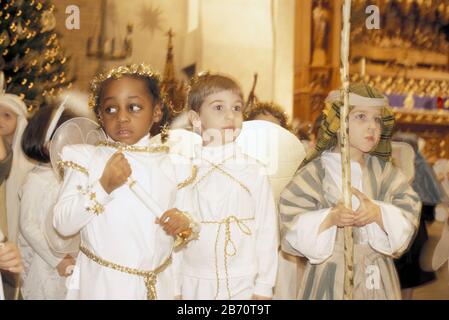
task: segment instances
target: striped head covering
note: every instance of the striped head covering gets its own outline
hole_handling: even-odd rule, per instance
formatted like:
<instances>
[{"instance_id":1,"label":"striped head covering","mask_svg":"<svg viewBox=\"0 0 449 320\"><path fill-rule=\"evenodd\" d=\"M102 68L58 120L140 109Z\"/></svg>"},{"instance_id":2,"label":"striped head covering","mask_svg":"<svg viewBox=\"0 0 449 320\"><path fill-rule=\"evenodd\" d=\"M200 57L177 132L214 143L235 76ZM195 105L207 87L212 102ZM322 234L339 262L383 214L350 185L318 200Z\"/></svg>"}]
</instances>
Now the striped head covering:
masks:
<instances>
[{"instance_id":1,"label":"striped head covering","mask_svg":"<svg viewBox=\"0 0 449 320\"><path fill-rule=\"evenodd\" d=\"M395 120L393 111L389 106L388 100L385 96L375 89L363 83L358 83L349 85L349 98L350 110L356 106L382 107L381 113L382 119L382 129L380 139L378 145L369 153L385 161L389 161L391 156L392 147L391 146L391 138ZM340 90L331 91L326 99L323 111L323 117L318 134L317 142L314 148L309 151L302 165L303 166L317 157L319 157L323 151L333 148L337 143L337 132L340 127L340 109L343 105L343 101L342 94Z\"/></svg>"}]
</instances>

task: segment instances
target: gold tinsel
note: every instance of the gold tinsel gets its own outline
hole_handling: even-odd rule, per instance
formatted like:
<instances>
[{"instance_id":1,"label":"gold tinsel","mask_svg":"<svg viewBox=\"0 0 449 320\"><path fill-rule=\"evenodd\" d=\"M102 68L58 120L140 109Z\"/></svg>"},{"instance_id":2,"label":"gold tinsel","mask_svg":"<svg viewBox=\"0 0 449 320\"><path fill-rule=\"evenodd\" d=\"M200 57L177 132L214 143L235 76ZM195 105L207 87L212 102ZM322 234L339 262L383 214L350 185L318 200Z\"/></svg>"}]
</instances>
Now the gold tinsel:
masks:
<instances>
[{"instance_id":1,"label":"gold tinsel","mask_svg":"<svg viewBox=\"0 0 449 320\"><path fill-rule=\"evenodd\" d=\"M159 74L152 69L149 65L143 63L135 64L120 66L114 68L104 73L99 74L90 82L90 87L89 108L94 109L98 100L99 91L103 82L111 78L114 79L118 79L125 75L132 75L146 77L154 79L160 84L161 78Z\"/></svg>"}]
</instances>

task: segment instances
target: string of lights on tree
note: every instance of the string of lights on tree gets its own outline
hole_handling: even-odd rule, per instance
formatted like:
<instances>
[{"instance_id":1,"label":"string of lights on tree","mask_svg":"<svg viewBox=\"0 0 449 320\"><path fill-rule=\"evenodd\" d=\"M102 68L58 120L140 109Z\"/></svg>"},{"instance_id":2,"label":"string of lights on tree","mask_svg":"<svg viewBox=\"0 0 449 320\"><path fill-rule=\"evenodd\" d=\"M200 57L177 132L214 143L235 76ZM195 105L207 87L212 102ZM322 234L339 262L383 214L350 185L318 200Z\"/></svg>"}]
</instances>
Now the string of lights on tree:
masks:
<instances>
[{"instance_id":1,"label":"string of lights on tree","mask_svg":"<svg viewBox=\"0 0 449 320\"><path fill-rule=\"evenodd\" d=\"M75 78L68 76L68 68L69 58L64 54L60 41L60 35L55 31L56 21L54 14L55 7L50 1L22 0L0 0L0 68L5 75L6 92L15 94L21 97L28 107L28 111L32 113L40 107L46 96L53 96L60 93L62 89L70 88Z\"/></svg>"}]
</instances>

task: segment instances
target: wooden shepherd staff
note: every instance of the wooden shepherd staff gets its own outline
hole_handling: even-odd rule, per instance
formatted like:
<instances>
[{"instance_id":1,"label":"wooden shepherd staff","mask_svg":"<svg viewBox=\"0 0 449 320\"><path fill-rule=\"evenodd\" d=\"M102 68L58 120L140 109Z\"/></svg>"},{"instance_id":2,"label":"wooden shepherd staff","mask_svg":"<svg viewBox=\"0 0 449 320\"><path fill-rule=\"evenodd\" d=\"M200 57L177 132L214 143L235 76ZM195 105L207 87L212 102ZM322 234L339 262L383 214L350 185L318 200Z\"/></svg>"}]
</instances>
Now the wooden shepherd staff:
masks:
<instances>
[{"instance_id":1,"label":"wooden shepherd staff","mask_svg":"<svg viewBox=\"0 0 449 320\"><path fill-rule=\"evenodd\" d=\"M340 111L340 144L342 167L342 190L345 207L352 209L351 177L350 164L348 116L349 110L349 58L350 34L351 0L344 0L343 11L343 26L341 38L341 64L340 71L342 86L342 96L344 104ZM345 265L344 288L343 300L352 300L353 296L354 274L353 263L353 253L354 249L353 242L352 227L344 227L344 257Z\"/></svg>"}]
</instances>

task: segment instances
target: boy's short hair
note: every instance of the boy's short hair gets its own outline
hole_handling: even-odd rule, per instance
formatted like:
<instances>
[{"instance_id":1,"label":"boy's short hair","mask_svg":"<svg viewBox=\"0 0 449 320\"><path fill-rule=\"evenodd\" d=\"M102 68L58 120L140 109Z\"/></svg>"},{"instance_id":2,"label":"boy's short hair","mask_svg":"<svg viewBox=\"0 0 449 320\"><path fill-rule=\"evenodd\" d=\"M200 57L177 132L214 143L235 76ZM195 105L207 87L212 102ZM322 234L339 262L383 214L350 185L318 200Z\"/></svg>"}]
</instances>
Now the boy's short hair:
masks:
<instances>
[{"instance_id":1,"label":"boy's short hair","mask_svg":"<svg viewBox=\"0 0 449 320\"><path fill-rule=\"evenodd\" d=\"M21 146L26 156L41 163L48 163L50 159L48 152L45 148L45 137L54 112L57 107L56 104L45 102L34 115L30 120L23 133L21 142ZM55 129L59 128L60 125L76 116L74 113L69 110L64 110L60 117Z\"/></svg>"},{"instance_id":2,"label":"boy's short hair","mask_svg":"<svg viewBox=\"0 0 449 320\"><path fill-rule=\"evenodd\" d=\"M256 104L256 107L250 110L245 116L245 120L254 120L258 116L262 114L267 115L271 115L279 120L281 126L286 129L290 130L289 120L287 115L283 109L279 105L272 103L261 102Z\"/></svg>"},{"instance_id":3,"label":"boy's short hair","mask_svg":"<svg viewBox=\"0 0 449 320\"><path fill-rule=\"evenodd\" d=\"M207 96L222 91L231 91L239 96L243 99L243 96L241 88L237 82L231 78L227 76L219 74L214 74L206 73L193 78L191 83L189 92L187 100L187 109L199 112L200 108Z\"/></svg>"}]
</instances>

